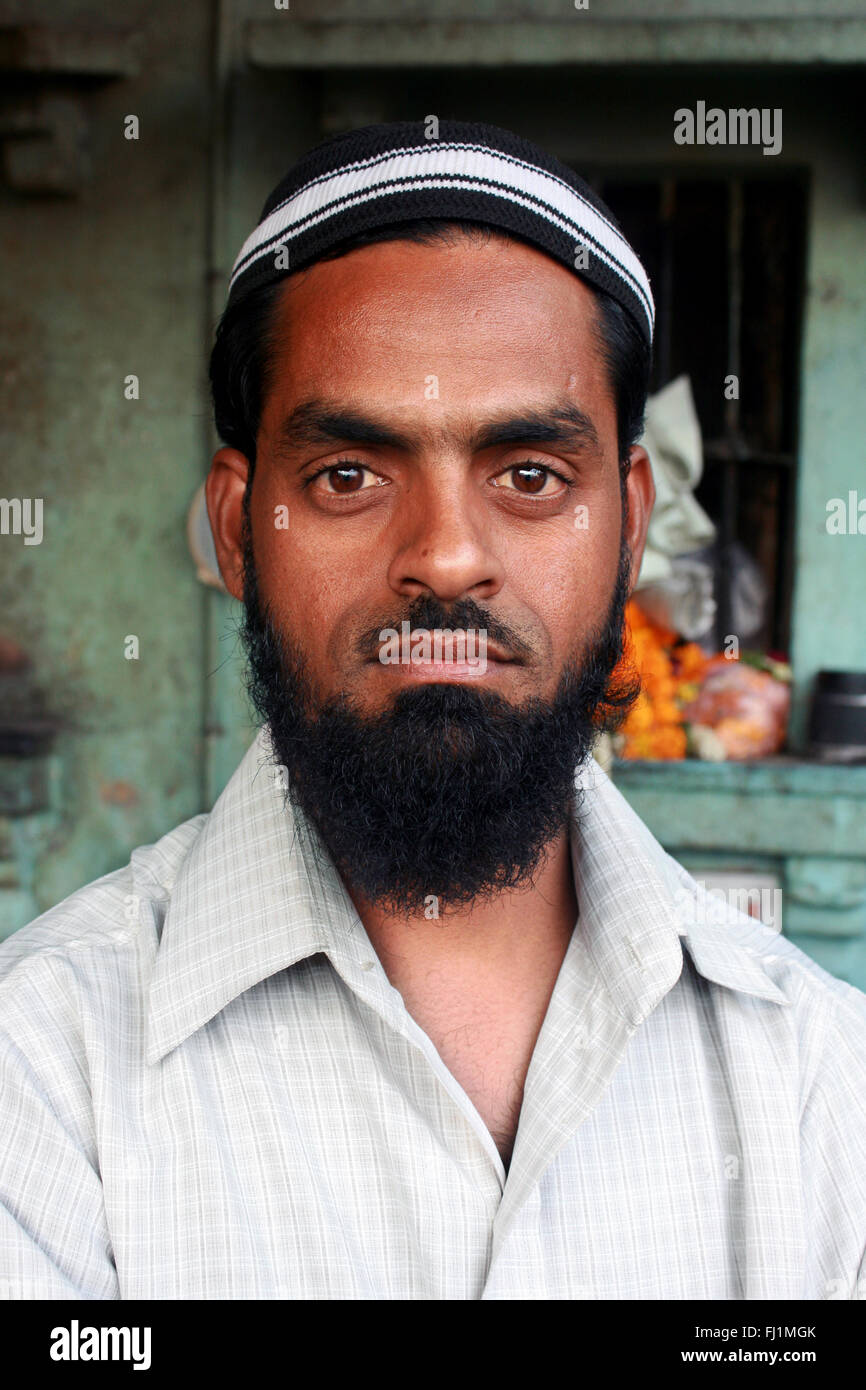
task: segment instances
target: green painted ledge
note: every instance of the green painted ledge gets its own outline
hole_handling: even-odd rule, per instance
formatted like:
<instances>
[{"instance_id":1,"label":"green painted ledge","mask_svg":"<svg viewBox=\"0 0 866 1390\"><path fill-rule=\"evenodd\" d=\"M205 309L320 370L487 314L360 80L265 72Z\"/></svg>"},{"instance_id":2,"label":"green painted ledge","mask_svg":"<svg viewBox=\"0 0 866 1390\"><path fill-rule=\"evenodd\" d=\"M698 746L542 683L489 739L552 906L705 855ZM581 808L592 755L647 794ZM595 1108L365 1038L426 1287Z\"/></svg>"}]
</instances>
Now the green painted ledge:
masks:
<instances>
[{"instance_id":1,"label":"green painted ledge","mask_svg":"<svg viewBox=\"0 0 866 1390\"><path fill-rule=\"evenodd\" d=\"M614 782L665 847L748 852L773 855L820 854L866 858L866 765L831 765L785 757L761 761L713 763L688 759L675 762L614 760L611 774Z\"/></svg>"},{"instance_id":2,"label":"green painted ledge","mask_svg":"<svg viewBox=\"0 0 866 1390\"><path fill-rule=\"evenodd\" d=\"M716 763L688 760L675 762L614 760L611 772L613 781L661 844L696 877L715 870L773 873L783 890L783 932L831 973L866 991L866 765L832 765L782 757L763 761Z\"/></svg>"}]
</instances>

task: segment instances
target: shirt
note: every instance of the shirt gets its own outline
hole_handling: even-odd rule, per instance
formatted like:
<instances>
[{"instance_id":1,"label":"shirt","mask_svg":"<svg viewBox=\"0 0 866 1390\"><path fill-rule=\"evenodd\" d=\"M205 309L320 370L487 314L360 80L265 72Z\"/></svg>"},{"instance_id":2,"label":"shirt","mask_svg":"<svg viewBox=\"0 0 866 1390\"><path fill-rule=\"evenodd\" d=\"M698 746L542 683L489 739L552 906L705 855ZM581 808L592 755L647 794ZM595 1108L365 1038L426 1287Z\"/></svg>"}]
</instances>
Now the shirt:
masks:
<instances>
[{"instance_id":1,"label":"shirt","mask_svg":"<svg viewBox=\"0 0 866 1390\"><path fill-rule=\"evenodd\" d=\"M289 812L261 733L209 815L196 816L12 936L0 948L0 1292L12 1298L397 1300L862 1298L866 1231L866 996L823 971L789 941L747 917L714 924L701 888L660 846L592 760L575 775L582 802L570 829L578 916L532 1056L509 1170L475 1107L392 987L334 866L311 830Z\"/></svg>"}]
</instances>

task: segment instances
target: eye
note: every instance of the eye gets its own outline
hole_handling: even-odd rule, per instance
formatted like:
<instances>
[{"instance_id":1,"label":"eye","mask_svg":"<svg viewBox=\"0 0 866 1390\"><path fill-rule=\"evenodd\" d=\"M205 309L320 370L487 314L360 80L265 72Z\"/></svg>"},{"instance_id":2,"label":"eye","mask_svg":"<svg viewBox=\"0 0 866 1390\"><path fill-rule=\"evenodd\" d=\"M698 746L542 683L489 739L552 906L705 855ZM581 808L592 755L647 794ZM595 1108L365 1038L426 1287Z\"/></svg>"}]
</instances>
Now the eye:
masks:
<instances>
[{"instance_id":1,"label":"eye","mask_svg":"<svg viewBox=\"0 0 866 1390\"><path fill-rule=\"evenodd\" d=\"M513 465L492 481L495 486L505 486L506 490L511 490L525 496L540 496L547 497L556 495L572 485L569 479L548 466L533 462ZM510 477L514 480L512 484L504 484L502 480ZM556 487L556 481L565 486Z\"/></svg>"},{"instance_id":2,"label":"eye","mask_svg":"<svg viewBox=\"0 0 866 1390\"><path fill-rule=\"evenodd\" d=\"M348 496L382 484L386 481L366 466L358 462L350 460L341 460L337 464L327 466L311 477L307 482L312 483L322 479L322 489L327 495L338 496Z\"/></svg>"}]
</instances>

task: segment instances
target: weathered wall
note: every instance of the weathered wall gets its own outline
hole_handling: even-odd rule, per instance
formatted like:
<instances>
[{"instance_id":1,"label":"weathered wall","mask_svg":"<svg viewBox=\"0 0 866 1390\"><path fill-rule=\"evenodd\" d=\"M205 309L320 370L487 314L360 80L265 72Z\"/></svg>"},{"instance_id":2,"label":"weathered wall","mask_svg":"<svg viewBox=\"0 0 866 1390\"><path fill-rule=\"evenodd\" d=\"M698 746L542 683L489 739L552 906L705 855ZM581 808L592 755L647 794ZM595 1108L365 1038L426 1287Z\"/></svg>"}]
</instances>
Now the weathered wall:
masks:
<instances>
[{"instance_id":1,"label":"weathered wall","mask_svg":"<svg viewBox=\"0 0 866 1390\"><path fill-rule=\"evenodd\" d=\"M202 807L203 593L190 566L184 532L186 507L203 471L207 439L204 397L210 103L208 81L210 5L204 0L134 0L122 8L55 0L49 17L39 4L0 4L0 21L132 27L141 37L140 74L113 83L74 83L85 113L94 176L74 198L26 196L0 186L2 365L0 369L1 495L44 498L44 540L27 548L19 537L2 537L3 599L1 630L22 645L33 661L29 678L45 697L46 711L64 725L56 747L54 800L58 818L49 838L34 841L32 866L35 906L46 907L79 884L126 861L131 846L153 838ZM124 140L124 117L133 112L140 118L140 139ZM140 379L140 400L124 399L124 377L133 372ZM124 638L139 636L140 660L124 659Z\"/></svg>"},{"instance_id":2,"label":"weathered wall","mask_svg":"<svg viewBox=\"0 0 866 1390\"><path fill-rule=\"evenodd\" d=\"M817 669L866 669L866 534L829 534L827 528L829 498L848 499L851 489L866 503L866 462L864 458L864 387L866 383L866 204L863 175L866 121L850 90L848 103L836 104L828 88L826 103L812 113L815 159L802 376L801 436L795 581L793 664L799 687L794 736L804 733L807 699ZM866 506L861 524L866 530Z\"/></svg>"}]
</instances>

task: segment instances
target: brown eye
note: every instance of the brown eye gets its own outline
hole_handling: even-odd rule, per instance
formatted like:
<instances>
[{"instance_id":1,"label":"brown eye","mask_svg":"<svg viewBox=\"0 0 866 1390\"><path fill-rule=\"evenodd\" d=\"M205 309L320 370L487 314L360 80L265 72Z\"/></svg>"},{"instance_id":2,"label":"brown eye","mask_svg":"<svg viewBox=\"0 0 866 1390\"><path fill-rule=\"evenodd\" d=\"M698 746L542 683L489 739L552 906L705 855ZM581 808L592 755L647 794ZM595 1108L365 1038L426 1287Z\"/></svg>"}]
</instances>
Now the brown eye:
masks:
<instances>
[{"instance_id":1,"label":"brown eye","mask_svg":"<svg viewBox=\"0 0 866 1390\"><path fill-rule=\"evenodd\" d=\"M551 498L565 491L569 485L554 469L542 464L528 462L523 464L509 466L494 482L494 485L527 497L535 496Z\"/></svg>"},{"instance_id":2,"label":"brown eye","mask_svg":"<svg viewBox=\"0 0 866 1390\"><path fill-rule=\"evenodd\" d=\"M363 468L358 466L339 466L328 470L326 476L330 482L333 493L346 494L362 490L363 482L363 474L367 471Z\"/></svg>"},{"instance_id":3,"label":"brown eye","mask_svg":"<svg viewBox=\"0 0 866 1390\"><path fill-rule=\"evenodd\" d=\"M349 459L345 459L323 467L303 484L322 497L350 497L386 485L387 480L376 473L370 466Z\"/></svg>"},{"instance_id":4,"label":"brown eye","mask_svg":"<svg viewBox=\"0 0 866 1390\"><path fill-rule=\"evenodd\" d=\"M512 470L515 480L519 480L518 490L531 494L535 494L542 491L549 475L546 469L530 465L517 467Z\"/></svg>"}]
</instances>

